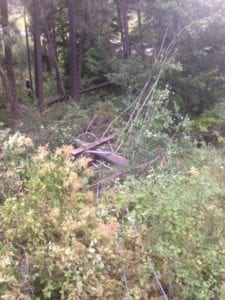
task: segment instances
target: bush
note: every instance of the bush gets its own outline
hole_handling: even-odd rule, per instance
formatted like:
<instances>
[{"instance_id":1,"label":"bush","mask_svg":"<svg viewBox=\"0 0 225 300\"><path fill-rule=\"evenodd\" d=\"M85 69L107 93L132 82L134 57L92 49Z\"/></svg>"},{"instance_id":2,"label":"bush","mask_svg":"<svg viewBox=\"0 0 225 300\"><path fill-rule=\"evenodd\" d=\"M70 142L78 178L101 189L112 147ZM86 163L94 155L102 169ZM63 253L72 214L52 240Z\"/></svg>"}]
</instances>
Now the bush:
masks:
<instances>
[{"instance_id":1,"label":"bush","mask_svg":"<svg viewBox=\"0 0 225 300\"><path fill-rule=\"evenodd\" d=\"M144 250L143 257L149 258L161 280L169 299L223 299L225 266L224 253L225 244L224 231L225 226L224 215L225 206L224 171L225 166L223 158L216 150L202 149L197 152L202 155L198 159L198 166L189 167L181 173L178 169L156 175L150 175L143 181L132 180L124 185L117 197L116 202L113 198L113 207L117 206L117 215L123 213L124 230L128 232L131 225L127 220L136 220L136 226L140 234ZM150 281L149 266L142 276L146 277ZM149 295L155 294L155 286L149 289ZM217 159L213 161L209 158L216 155Z\"/></svg>"},{"instance_id":2,"label":"bush","mask_svg":"<svg viewBox=\"0 0 225 300\"><path fill-rule=\"evenodd\" d=\"M224 122L224 115L223 118L215 108L214 110L206 111L205 112L201 114L201 116L192 121L192 129L204 132L207 132L209 129L217 127L223 124Z\"/></svg>"},{"instance_id":3,"label":"bush","mask_svg":"<svg viewBox=\"0 0 225 300\"><path fill-rule=\"evenodd\" d=\"M121 278L121 265L126 262L131 265L133 257L126 248L122 248L122 256L116 253L117 245L116 241L120 226L116 218L109 215L103 220L95 206L93 192L86 191L86 184L92 173L88 168L89 159L83 158L75 162L71 162L71 146L64 146L51 153L47 147L40 147L36 150L24 152L26 147L32 147L30 140L19 134L9 136L7 132L1 132L1 138L4 142L1 148L1 154L6 164L4 171L7 175L9 171L14 184L19 176L21 185L12 192L5 195L4 202L0 208L0 299L7 299L93 299L115 298L120 300L125 296L123 282ZM13 183L7 182L11 190ZM106 211L106 208L102 207L101 211Z\"/></svg>"},{"instance_id":4,"label":"bush","mask_svg":"<svg viewBox=\"0 0 225 300\"><path fill-rule=\"evenodd\" d=\"M133 300L159 298L161 294L155 279L156 273L169 299L224 299L225 252L224 222L225 196L224 182L225 176L225 164L223 158L224 154L215 149L205 148L197 149L193 147L182 151L174 146L167 158L168 162L162 172L162 165L157 172L150 172L147 177L137 180L132 178L121 186L116 194L106 190L96 206L94 193L89 190L88 183L94 174L88 167L90 159L82 158L73 162L71 158L71 146L62 146L51 152L46 145L36 148L30 139L18 133L13 135L10 131L1 130L0 135L0 163L2 200L0 208L0 299L124 299L128 296L127 288Z\"/></svg>"}]
</instances>

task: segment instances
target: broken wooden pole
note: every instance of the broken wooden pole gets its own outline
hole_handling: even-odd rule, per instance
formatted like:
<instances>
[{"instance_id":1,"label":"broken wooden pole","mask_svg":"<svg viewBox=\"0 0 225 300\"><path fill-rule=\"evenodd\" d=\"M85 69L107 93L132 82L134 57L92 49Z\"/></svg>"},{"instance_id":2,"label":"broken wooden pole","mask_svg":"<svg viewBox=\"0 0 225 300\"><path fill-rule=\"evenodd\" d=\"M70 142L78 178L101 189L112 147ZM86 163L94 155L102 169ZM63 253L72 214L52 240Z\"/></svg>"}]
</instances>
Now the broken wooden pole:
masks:
<instances>
[{"instance_id":1,"label":"broken wooden pole","mask_svg":"<svg viewBox=\"0 0 225 300\"><path fill-rule=\"evenodd\" d=\"M104 149L102 148L98 148L95 150L90 150L86 153L88 153L92 154L96 156L100 159L102 159L106 161L107 162L112 163L118 166L123 167L128 167L129 163L127 159L119 155L109 151L104 151Z\"/></svg>"},{"instance_id":2,"label":"broken wooden pole","mask_svg":"<svg viewBox=\"0 0 225 300\"><path fill-rule=\"evenodd\" d=\"M92 149L104 144L109 141L113 140L115 137L114 135L110 135L110 136L99 139L96 141L91 143L87 143L77 138L78 139L74 139L74 143L79 146L82 146L79 148L74 150L72 153L75 156L81 155L84 152Z\"/></svg>"},{"instance_id":3,"label":"broken wooden pole","mask_svg":"<svg viewBox=\"0 0 225 300\"><path fill-rule=\"evenodd\" d=\"M116 136L113 135L99 139L96 141L92 143L87 143L79 139L74 139L74 143L78 146L82 146L80 148L76 149L71 153L76 157L82 154L92 154L100 159L102 159L106 161L107 162L112 163L118 166L122 167L126 167L129 165L129 161L125 158L121 156L110 151L106 151L104 148L100 147L102 145L111 140L115 138L115 137Z\"/></svg>"}]
</instances>

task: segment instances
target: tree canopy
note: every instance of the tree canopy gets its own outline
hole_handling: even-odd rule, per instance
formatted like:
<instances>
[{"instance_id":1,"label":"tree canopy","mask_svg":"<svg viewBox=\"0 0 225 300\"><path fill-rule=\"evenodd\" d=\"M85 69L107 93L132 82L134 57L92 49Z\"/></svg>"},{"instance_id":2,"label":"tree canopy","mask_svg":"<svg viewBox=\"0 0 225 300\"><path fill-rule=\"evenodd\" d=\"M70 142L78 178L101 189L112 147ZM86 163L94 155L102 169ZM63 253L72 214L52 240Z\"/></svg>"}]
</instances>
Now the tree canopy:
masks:
<instances>
[{"instance_id":1,"label":"tree canopy","mask_svg":"<svg viewBox=\"0 0 225 300\"><path fill-rule=\"evenodd\" d=\"M179 105L183 113L192 116L201 114L205 109L209 109L222 99L224 91L223 87L224 25L225 4L221 1L204 1L200 0L178 1L147 0L131 1L74 1L17 1L2 1L9 9L10 24L7 24L7 16L2 4L1 24L3 29L1 55L3 68L10 65L11 72L20 72L22 61L33 69L34 73L36 90L35 95L39 105L39 110L44 111L41 102L49 96L58 94L67 95L79 102L83 90L107 82L114 84L117 91L122 94L131 90L133 94L137 94L143 87L147 79L156 73L160 62L167 56L167 66L159 84L163 86L169 85L170 89L175 93L175 97L171 95L171 101ZM7 75L15 92L23 93L21 84L28 78L32 81L33 73L27 74L28 66L23 75L16 78L17 86L13 83L12 75ZM6 48L11 49L13 63L8 64L9 56ZM43 88L42 77L49 78ZM49 91L49 86L56 86L55 90ZM6 44L5 53L2 45ZM3 30L7 25L9 31ZM25 33L28 37L25 44Z\"/></svg>"}]
</instances>

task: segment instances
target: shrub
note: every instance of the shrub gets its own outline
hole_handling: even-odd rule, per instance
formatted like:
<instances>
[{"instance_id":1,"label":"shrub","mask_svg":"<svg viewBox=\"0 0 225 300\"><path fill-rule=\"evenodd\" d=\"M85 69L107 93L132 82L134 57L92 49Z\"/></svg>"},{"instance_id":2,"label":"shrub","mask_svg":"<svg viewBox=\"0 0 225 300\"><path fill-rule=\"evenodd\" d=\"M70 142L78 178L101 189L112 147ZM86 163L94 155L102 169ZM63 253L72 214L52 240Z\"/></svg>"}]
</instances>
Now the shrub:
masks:
<instances>
[{"instance_id":1,"label":"shrub","mask_svg":"<svg viewBox=\"0 0 225 300\"><path fill-rule=\"evenodd\" d=\"M64 145L52 152L47 146L35 147L30 139L18 133L13 135L8 131L1 130L0 135L0 169L5 179L0 178L1 190L4 191L0 208L0 299L124 299L128 296L127 288L133 300L147 299L151 297L160 298L160 291L155 279L156 273L169 299L223 299L225 266L224 211L225 191L224 187L225 167L221 150L206 148L178 151L175 146L167 157L168 161L163 171L149 173L148 177L137 180L132 178L121 186L116 194L106 191L96 206L94 193L89 190L88 182L94 174L88 167L90 160L85 158L75 161L71 160L71 146Z\"/></svg>"},{"instance_id":2,"label":"shrub","mask_svg":"<svg viewBox=\"0 0 225 300\"><path fill-rule=\"evenodd\" d=\"M92 172L87 168L89 160L84 158L74 162L71 161L71 146L64 146L51 153L47 147L42 147L27 153L26 158L21 150L17 153L17 149L23 149L28 143L27 138L19 134L8 136L8 132L1 135L4 140L1 152L7 165L5 169L5 173L10 171L13 183L20 176L21 187L6 195L3 203L0 208L0 299L92 299L98 299L111 298L122 299L125 295L123 282L121 278L123 264L132 264L133 255L125 248L121 248L122 256L117 253L117 237L119 233L120 226L116 218L110 215L104 216L100 214L95 206L93 192L85 191L88 178L92 177ZM103 206L100 210L107 211ZM138 283L136 278L134 286Z\"/></svg>"},{"instance_id":3,"label":"shrub","mask_svg":"<svg viewBox=\"0 0 225 300\"><path fill-rule=\"evenodd\" d=\"M198 167L193 167L186 168L186 172L179 173L178 169L156 175L150 175L142 182L133 179L122 187L116 199L106 198L116 210L118 215L122 216L126 235L131 226L129 220L136 220L136 226L140 234L144 250L142 257L150 260L162 283L167 294L170 299L223 299L225 266L224 253L225 242L224 233L225 224L224 219L225 200L224 177L224 166L223 156L219 156L217 150L202 149L202 156L198 161ZM142 275L149 280L153 276L149 275L150 265ZM149 296L155 293L155 287L150 287ZM213 161L208 159L217 153L217 159ZM144 267L143 262L140 267Z\"/></svg>"}]
</instances>

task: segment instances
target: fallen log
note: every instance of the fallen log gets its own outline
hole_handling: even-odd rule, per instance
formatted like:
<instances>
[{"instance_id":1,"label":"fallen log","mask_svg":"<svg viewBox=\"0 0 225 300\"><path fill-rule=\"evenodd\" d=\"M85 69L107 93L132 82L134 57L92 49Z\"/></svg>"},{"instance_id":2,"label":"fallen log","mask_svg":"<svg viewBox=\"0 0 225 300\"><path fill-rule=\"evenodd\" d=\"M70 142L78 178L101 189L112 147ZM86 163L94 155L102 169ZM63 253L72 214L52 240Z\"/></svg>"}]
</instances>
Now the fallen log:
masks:
<instances>
[{"instance_id":1,"label":"fallen log","mask_svg":"<svg viewBox=\"0 0 225 300\"><path fill-rule=\"evenodd\" d=\"M123 157L110 151L107 151L103 148L98 146L100 146L114 138L114 135L110 135L112 136L102 138L92 143L87 143L79 139L75 139L74 142L77 145L82 147L79 148L74 150L72 153L74 156L78 156L85 153L86 154L92 154L100 159L102 159L106 161L107 162L112 163L118 166L122 167L126 167L129 165L129 161Z\"/></svg>"},{"instance_id":2,"label":"fallen log","mask_svg":"<svg viewBox=\"0 0 225 300\"><path fill-rule=\"evenodd\" d=\"M62 102L66 100L66 96L64 95L54 95L56 96L51 96L45 99L45 107L48 108L55 104L59 102Z\"/></svg>"},{"instance_id":3,"label":"fallen log","mask_svg":"<svg viewBox=\"0 0 225 300\"><path fill-rule=\"evenodd\" d=\"M66 101L68 98L68 96L66 95L54 95L56 96L51 96L45 99L45 107L48 108L57 103L60 102ZM111 82L106 82L86 88L81 90L80 93L83 94L92 92L100 89L104 87L108 86L112 84Z\"/></svg>"},{"instance_id":4,"label":"fallen log","mask_svg":"<svg viewBox=\"0 0 225 300\"><path fill-rule=\"evenodd\" d=\"M113 83L111 82L105 82L103 83L89 87L90 88L86 88L82 90L81 89L81 94L83 94L95 91L107 86L111 85Z\"/></svg>"}]
</instances>

